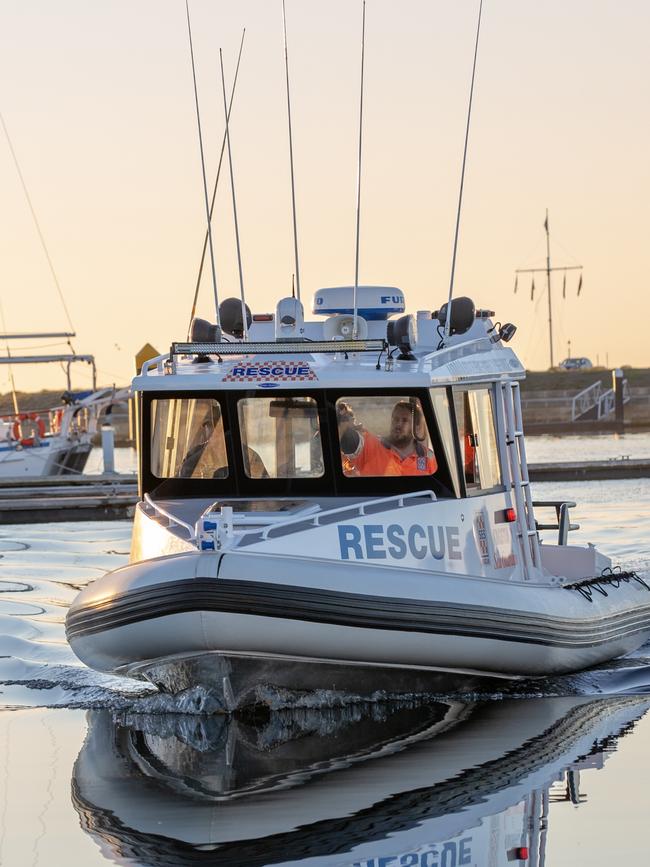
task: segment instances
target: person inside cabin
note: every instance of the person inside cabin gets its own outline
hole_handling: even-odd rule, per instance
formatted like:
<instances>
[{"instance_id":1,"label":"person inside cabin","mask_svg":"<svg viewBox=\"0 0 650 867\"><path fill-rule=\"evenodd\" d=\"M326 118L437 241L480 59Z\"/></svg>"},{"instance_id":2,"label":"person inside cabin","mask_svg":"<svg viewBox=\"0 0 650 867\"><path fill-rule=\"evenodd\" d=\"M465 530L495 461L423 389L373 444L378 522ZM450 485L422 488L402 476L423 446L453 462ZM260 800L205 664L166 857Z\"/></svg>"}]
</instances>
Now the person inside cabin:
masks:
<instances>
[{"instance_id":1,"label":"person inside cabin","mask_svg":"<svg viewBox=\"0 0 650 867\"><path fill-rule=\"evenodd\" d=\"M188 451L182 463L179 475L183 478L206 478L219 479L228 477L228 466L222 417L220 415L215 424L211 418L206 418L201 426L199 440ZM254 479L268 478L268 473L262 460L258 453L245 444L243 453L244 467L247 476Z\"/></svg>"},{"instance_id":2,"label":"person inside cabin","mask_svg":"<svg viewBox=\"0 0 650 867\"><path fill-rule=\"evenodd\" d=\"M434 452L428 445L427 429L419 400L398 400L392 407L388 437L378 437L357 423L352 406L341 400L337 405L337 414L343 471L345 476L402 476L433 475L438 467Z\"/></svg>"}]
</instances>

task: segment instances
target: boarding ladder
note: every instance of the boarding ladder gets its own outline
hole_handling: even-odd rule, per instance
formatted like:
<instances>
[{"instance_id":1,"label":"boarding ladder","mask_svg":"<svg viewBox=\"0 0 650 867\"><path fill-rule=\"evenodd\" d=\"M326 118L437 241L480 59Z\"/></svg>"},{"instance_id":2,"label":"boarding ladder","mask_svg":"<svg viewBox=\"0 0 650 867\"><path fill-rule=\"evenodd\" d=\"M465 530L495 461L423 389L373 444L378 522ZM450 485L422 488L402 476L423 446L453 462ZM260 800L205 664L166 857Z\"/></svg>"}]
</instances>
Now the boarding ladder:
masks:
<instances>
[{"instance_id":1,"label":"boarding ladder","mask_svg":"<svg viewBox=\"0 0 650 867\"><path fill-rule=\"evenodd\" d=\"M535 522L524 440L519 382L506 381L501 384L505 421L505 439L508 461L506 471L509 476L509 483L514 495L515 500L518 525L525 570L525 578L530 579L533 569L541 565L541 558L538 533Z\"/></svg>"}]
</instances>

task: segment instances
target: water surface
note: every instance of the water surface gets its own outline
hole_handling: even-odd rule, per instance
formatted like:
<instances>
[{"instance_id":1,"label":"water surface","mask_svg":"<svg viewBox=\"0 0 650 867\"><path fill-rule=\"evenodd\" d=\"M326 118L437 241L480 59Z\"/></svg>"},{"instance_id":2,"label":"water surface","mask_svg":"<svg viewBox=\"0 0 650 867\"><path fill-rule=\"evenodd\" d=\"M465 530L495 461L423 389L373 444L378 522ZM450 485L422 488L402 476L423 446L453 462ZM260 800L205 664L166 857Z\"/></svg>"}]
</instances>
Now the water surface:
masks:
<instances>
[{"instance_id":1,"label":"water surface","mask_svg":"<svg viewBox=\"0 0 650 867\"><path fill-rule=\"evenodd\" d=\"M650 647L598 669L565 677L516 684L498 694L434 696L400 705L383 703L281 710L259 719L228 719L198 715L140 682L104 676L83 667L67 647L63 626L67 607L82 586L127 561L131 529L129 521L0 527L0 865L125 865L266 864L353 865L360 867L450 867L531 863L551 865L646 863L650 850L644 830L650 757ZM573 540L594 542L624 568L650 568L650 479L535 484L535 499L572 499L578 503L572 516L582 525ZM650 456L650 434L575 440L546 437L528 440L529 460L572 460L592 452L599 457ZM530 849L528 861L516 861L525 845Z\"/></svg>"}]
</instances>

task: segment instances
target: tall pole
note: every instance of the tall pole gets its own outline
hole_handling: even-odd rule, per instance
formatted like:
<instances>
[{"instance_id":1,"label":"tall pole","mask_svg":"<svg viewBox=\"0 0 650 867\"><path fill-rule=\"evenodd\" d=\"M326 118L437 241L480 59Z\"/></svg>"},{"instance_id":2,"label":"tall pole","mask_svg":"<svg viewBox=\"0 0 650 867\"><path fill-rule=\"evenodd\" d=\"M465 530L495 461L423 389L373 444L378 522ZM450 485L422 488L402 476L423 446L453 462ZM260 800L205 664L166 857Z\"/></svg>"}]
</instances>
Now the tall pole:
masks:
<instances>
[{"instance_id":1,"label":"tall pole","mask_svg":"<svg viewBox=\"0 0 650 867\"><path fill-rule=\"evenodd\" d=\"M515 270L516 275L527 273L533 274L533 283L531 289L531 301L532 299L532 288L534 288L534 274L546 272L547 280L548 308L549 340L550 364L552 369L554 365L553 337L552 322L552 300L551 273L554 271L560 271L564 272L564 284L566 287L566 271L579 270L582 272L583 265L563 265L551 267L549 216L547 208L544 224L546 234L547 248L546 267L518 269ZM582 273L578 286L578 296L582 285ZM517 281L515 284L515 293L517 290Z\"/></svg>"},{"instance_id":2,"label":"tall pole","mask_svg":"<svg viewBox=\"0 0 650 867\"><path fill-rule=\"evenodd\" d=\"M547 268L546 266L547 278L548 306L549 338L550 364L551 370L554 366L553 342L552 319L551 275L550 240L548 209L546 211L545 227L547 244Z\"/></svg>"}]
</instances>

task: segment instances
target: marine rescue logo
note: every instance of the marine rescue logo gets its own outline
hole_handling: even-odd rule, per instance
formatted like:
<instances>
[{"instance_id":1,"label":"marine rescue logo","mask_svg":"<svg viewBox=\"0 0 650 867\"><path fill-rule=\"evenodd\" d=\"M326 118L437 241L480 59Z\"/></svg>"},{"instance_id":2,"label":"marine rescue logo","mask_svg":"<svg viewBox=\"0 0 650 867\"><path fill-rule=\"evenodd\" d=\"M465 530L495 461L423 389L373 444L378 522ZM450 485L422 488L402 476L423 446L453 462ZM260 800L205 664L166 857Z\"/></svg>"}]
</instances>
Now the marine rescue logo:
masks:
<instances>
[{"instance_id":1,"label":"marine rescue logo","mask_svg":"<svg viewBox=\"0 0 650 867\"><path fill-rule=\"evenodd\" d=\"M223 378L223 382L279 382L316 381L318 378L316 374L305 361L291 361L280 360L271 362L265 361L257 363L236 363Z\"/></svg>"},{"instance_id":2,"label":"marine rescue logo","mask_svg":"<svg viewBox=\"0 0 650 867\"><path fill-rule=\"evenodd\" d=\"M481 560L484 565L489 565L490 561L490 556L486 517L483 511L475 512L474 523L475 536Z\"/></svg>"}]
</instances>

